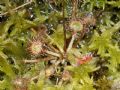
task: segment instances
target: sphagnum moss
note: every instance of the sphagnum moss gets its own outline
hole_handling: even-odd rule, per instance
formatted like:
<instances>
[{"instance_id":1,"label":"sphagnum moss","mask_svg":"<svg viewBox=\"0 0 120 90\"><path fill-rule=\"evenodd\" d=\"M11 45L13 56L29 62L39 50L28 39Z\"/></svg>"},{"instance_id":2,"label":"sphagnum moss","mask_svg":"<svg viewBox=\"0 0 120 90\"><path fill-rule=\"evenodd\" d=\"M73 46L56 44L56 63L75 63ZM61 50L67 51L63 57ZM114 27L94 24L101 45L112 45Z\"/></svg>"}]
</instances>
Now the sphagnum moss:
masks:
<instances>
[{"instance_id":1,"label":"sphagnum moss","mask_svg":"<svg viewBox=\"0 0 120 90\"><path fill-rule=\"evenodd\" d=\"M0 90L62 90L98 90L108 90L119 89L118 85L120 76L119 74L120 66L120 59L119 34L116 37L114 33L120 33L120 18L119 1L97 0L21 0L14 0L16 1L8 0L0 0L0 17L2 18L0 22L0 77L2 77L0 81ZM94 32L89 35L90 32ZM35 39L31 39L32 36Z\"/></svg>"}]
</instances>

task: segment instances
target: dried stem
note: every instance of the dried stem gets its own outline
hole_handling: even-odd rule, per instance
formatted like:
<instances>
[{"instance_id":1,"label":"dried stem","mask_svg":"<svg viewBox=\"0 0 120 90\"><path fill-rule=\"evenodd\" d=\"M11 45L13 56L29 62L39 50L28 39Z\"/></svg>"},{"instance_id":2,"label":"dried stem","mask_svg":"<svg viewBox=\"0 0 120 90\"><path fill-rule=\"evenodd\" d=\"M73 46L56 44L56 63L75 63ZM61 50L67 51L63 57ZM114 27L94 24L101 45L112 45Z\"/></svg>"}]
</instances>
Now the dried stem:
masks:
<instances>
[{"instance_id":1,"label":"dried stem","mask_svg":"<svg viewBox=\"0 0 120 90\"><path fill-rule=\"evenodd\" d=\"M64 21L65 15L65 1L63 0L63 26L64 38L64 58L66 58L67 45L66 42L66 34L65 23L65 19Z\"/></svg>"},{"instance_id":2,"label":"dried stem","mask_svg":"<svg viewBox=\"0 0 120 90\"><path fill-rule=\"evenodd\" d=\"M48 51L45 51L46 53L57 57L60 57L60 54L50 51L46 50Z\"/></svg>"},{"instance_id":3,"label":"dried stem","mask_svg":"<svg viewBox=\"0 0 120 90\"><path fill-rule=\"evenodd\" d=\"M35 81L34 80L39 78L39 75L36 76L32 78L31 77L31 81Z\"/></svg>"},{"instance_id":4,"label":"dried stem","mask_svg":"<svg viewBox=\"0 0 120 90\"><path fill-rule=\"evenodd\" d=\"M76 34L74 34L73 33L72 38L67 49L67 52L70 52L68 51L72 48L75 38Z\"/></svg>"},{"instance_id":5,"label":"dried stem","mask_svg":"<svg viewBox=\"0 0 120 90\"><path fill-rule=\"evenodd\" d=\"M27 59L23 60L23 63L27 64L25 63L32 63L30 64L34 63L32 64L37 63L41 61L45 61L54 60L58 57L50 56L49 57L38 59L29 60Z\"/></svg>"},{"instance_id":6,"label":"dried stem","mask_svg":"<svg viewBox=\"0 0 120 90\"><path fill-rule=\"evenodd\" d=\"M36 59L34 60L23 60L24 63L37 63L41 60Z\"/></svg>"},{"instance_id":7,"label":"dried stem","mask_svg":"<svg viewBox=\"0 0 120 90\"><path fill-rule=\"evenodd\" d=\"M78 0L72 0L72 7L73 5L72 14L72 18L76 18L77 12Z\"/></svg>"},{"instance_id":8,"label":"dried stem","mask_svg":"<svg viewBox=\"0 0 120 90\"><path fill-rule=\"evenodd\" d=\"M15 11L27 5L32 3L34 1L30 1L28 2L23 4L11 10L11 11ZM1 14L0 15L1 16L8 14L10 12L6 12Z\"/></svg>"}]
</instances>

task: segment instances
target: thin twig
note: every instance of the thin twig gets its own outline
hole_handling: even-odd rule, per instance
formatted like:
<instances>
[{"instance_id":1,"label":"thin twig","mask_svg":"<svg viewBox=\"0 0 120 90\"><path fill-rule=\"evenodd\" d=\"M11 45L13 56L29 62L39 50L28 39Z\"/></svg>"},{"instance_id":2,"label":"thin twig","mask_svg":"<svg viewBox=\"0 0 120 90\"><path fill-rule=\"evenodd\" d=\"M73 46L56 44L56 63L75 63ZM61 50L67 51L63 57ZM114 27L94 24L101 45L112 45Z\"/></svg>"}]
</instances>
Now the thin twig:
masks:
<instances>
[{"instance_id":1,"label":"thin twig","mask_svg":"<svg viewBox=\"0 0 120 90\"><path fill-rule=\"evenodd\" d=\"M32 3L34 1L30 1L28 2L23 4L11 10L11 11L15 11L27 5ZM1 14L0 15L1 16L8 14L10 12L6 12Z\"/></svg>"},{"instance_id":2,"label":"thin twig","mask_svg":"<svg viewBox=\"0 0 120 90\"><path fill-rule=\"evenodd\" d=\"M50 51L45 51L46 53L57 57L60 57L60 54Z\"/></svg>"},{"instance_id":3,"label":"thin twig","mask_svg":"<svg viewBox=\"0 0 120 90\"><path fill-rule=\"evenodd\" d=\"M76 34L74 34L73 33L72 38L67 49L67 52L70 52L68 51L72 48L75 38Z\"/></svg>"},{"instance_id":4,"label":"thin twig","mask_svg":"<svg viewBox=\"0 0 120 90\"><path fill-rule=\"evenodd\" d=\"M29 60L27 59L23 60L23 63L28 64L26 63L31 63L32 64L37 63L41 61L47 61L56 59L58 57L50 56L48 57L39 59Z\"/></svg>"},{"instance_id":5,"label":"thin twig","mask_svg":"<svg viewBox=\"0 0 120 90\"><path fill-rule=\"evenodd\" d=\"M73 3L72 8L73 6L72 11L72 18L76 18L77 12L78 0L72 0L72 5Z\"/></svg>"},{"instance_id":6,"label":"thin twig","mask_svg":"<svg viewBox=\"0 0 120 90\"><path fill-rule=\"evenodd\" d=\"M35 59L37 60L23 60L24 63L37 63L41 60Z\"/></svg>"},{"instance_id":7,"label":"thin twig","mask_svg":"<svg viewBox=\"0 0 120 90\"><path fill-rule=\"evenodd\" d=\"M63 26L64 38L64 58L66 58L67 45L66 40L66 34L65 23L65 19L64 21L65 15L65 1L63 0Z\"/></svg>"},{"instance_id":8,"label":"thin twig","mask_svg":"<svg viewBox=\"0 0 120 90\"><path fill-rule=\"evenodd\" d=\"M30 79L31 81L35 81L34 80L39 78L39 75L36 76Z\"/></svg>"}]
</instances>

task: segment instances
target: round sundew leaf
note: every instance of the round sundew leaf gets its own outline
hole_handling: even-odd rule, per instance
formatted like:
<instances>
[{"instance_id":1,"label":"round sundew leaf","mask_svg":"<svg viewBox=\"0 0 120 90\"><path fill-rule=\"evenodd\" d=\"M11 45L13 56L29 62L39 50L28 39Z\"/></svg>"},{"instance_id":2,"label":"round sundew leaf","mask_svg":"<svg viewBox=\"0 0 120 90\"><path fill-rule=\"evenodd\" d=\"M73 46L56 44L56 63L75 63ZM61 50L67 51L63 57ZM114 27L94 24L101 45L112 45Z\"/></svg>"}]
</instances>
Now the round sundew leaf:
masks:
<instances>
[{"instance_id":1,"label":"round sundew leaf","mask_svg":"<svg viewBox=\"0 0 120 90\"><path fill-rule=\"evenodd\" d=\"M41 53L42 49L42 43L40 42L32 42L31 46L29 48L30 52L34 55L39 55L37 54Z\"/></svg>"},{"instance_id":2,"label":"round sundew leaf","mask_svg":"<svg viewBox=\"0 0 120 90\"><path fill-rule=\"evenodd\" d=\"M71 22L70 23L70 29L74 30L76 32L81 31L83 28L83 23L82 25L80 21L73 21Z\"/></svg>"},{"instance_id":3,"label":"round sundew leaf","mask_svg":"<svg viewBox=\"0 0 120 90\"><path fill-rule=\"evenodd\" d=\"M40 52L42 48L41 49L41 45L33 45L32 48L31 48L35 55L36 54Z\"/></svg>"}]
</instances>

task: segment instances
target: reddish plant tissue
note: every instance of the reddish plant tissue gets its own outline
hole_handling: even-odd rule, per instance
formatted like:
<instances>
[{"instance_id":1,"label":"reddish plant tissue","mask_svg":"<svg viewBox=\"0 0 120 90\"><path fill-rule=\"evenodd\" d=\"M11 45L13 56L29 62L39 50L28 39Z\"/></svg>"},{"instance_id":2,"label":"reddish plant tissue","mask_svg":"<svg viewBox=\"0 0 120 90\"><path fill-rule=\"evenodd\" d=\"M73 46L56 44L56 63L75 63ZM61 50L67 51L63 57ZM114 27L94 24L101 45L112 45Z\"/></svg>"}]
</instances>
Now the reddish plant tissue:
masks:
<instances>
[{"instance_id":1,"label":"reddish plant tissue","mask_svg":"<svg viewBox=\"0 0 120 90\"><path fill-rule=\"evenodd\" d=\"M37 56L43 52L43 44L41 40L37 39L35 39L31 40L28 44L28 47L27 48L28 52L32 55L36 55Z\"/></svg>"},{"instance_id":2,"label":"reddish plant tissue","mask_svg":"<svg viewBox=\"0 0 120 90\"><path fill-rule=\"evenodd\" d=\"M77 65L79 65L84 64L92 60L93 57L92 54L88 54L86 55L81 58L77 58Z\"/></svg>"}]
</instances>

